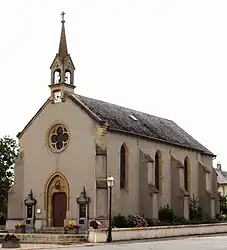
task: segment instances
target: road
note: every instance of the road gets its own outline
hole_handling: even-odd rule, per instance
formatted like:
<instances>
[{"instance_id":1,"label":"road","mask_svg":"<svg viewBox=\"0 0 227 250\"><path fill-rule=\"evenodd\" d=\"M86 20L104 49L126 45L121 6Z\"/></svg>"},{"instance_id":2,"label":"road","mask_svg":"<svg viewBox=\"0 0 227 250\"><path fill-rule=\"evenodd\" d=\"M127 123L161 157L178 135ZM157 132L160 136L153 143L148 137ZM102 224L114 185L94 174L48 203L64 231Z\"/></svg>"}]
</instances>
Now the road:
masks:
<instances>
[{"instance_id":1,"label":"road","mask_svg":"<svg viewBox=\"0 0 227 250\"><path fill-rule=\"evenodd\" d=\"M227 248L227 234L222 236L200 237L185 238L177 239L152 241L140 242L119 243L103 244L94 246L90 246L89 248L93 250L149 250L176 250L180 249L187 250L226 250ZM81 250L88 249L88 247L80 247L72 248L70 246L69 250Z\"/></svg>"}]
</instances>

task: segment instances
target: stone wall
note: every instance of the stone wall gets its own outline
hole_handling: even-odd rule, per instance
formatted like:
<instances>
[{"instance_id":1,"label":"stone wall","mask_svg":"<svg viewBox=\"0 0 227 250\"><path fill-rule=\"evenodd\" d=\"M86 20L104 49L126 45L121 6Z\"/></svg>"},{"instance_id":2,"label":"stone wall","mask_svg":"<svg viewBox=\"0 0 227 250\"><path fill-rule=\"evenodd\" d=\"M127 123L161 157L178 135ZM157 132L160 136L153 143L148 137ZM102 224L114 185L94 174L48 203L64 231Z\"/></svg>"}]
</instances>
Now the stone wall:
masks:
<instances>
[{"instance_id":1,"label":"stone wall","mask_svg":"<svg viewBox=\"0 0 227 250\"><path fill-rule=\"evenodd\" d=\"M185 236L214 234L221 233L227 233L227 223L217 223L215 224L209 224L189 225L167 226L150 227L144 228L137 228L117 229L113 229L112 234L112 240L115 241L141 240L147 239L151 239L169 237ZM101 243L106 242L107 236L107 229L99 230L89 229L89 242L97 243Z\"/></svg>"}]
</instances>

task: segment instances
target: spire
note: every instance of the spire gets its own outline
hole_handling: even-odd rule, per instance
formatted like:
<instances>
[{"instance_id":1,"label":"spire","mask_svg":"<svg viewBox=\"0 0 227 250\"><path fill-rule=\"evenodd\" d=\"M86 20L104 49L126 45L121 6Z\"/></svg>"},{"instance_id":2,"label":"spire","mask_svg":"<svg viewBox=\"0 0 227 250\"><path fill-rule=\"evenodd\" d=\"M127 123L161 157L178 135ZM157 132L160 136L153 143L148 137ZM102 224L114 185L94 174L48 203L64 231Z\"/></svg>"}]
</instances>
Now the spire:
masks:
<instances>
[{"instance_id":1,"label":"spire","mask_svg":"<svg viewBox=\"0 0 227 250\"><path fill-rule=\"evenodd\" d=\"M50 67L51 71L51 84L49 85L51 92L51 99L52 103L55 103L60 102L65 100L64 93L67 92L73 92L74 88L75 88L74 81L74 75L75 67L71 58L70 54L68 54L66 38L65 30L65 26L64 24L65 22L64 17L65 13L63 12L61 13L62 19L61 24L62 22L61 34L60 39L59 50L54 59Z\"/></svg>"},{"instance_id":2,"label":"spire","mask_svg":"<svg viewBox=\"0 0 227 250\"><path fill-rule=\"evenodd\" d=\"M60 40L59 49L59 53L58 51L59 56L64 57L67 55L68 55L67 44L66 40L65 27L64 23L65 23L64 17L65 13L63 11L61 14L62 18L62 22L61 20L62 26Z\"/></svg>"}]
</instances>

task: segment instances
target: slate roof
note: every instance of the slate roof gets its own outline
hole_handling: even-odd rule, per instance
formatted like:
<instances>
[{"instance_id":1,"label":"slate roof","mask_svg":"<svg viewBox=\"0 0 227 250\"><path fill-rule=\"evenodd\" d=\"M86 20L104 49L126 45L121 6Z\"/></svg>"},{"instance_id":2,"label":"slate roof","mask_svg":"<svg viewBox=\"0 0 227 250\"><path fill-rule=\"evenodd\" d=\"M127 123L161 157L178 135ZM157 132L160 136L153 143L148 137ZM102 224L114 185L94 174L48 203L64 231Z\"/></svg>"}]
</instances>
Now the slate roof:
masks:
<instances>
[{"instance_id":1,"label":"slate roof","mask_svg":"<svg viewBox=\"0 0 227 250\"><path fill-rule=\"evenodd\" d=\"M174 122L170 120L158 117L148 114L130 109L106 102L90 98L72 93L67 93L68 97L73 101L81 106L83 109L101 122L107 122L109 126L109 130L131 134L160 141L171 144L195 150L200 152L211 156L216 156L191 136L187 133ZM134 119L129 115L133 115L136 119Z\"/></svg>"},{"instance_id":2,"label":"slate roof","mask_svg":"<svg viewBox=\"0 0 227 250\"><path fill-rule=\"evenodd\" d=\"M226 172L223 172L219 170L215 169L215 170L217 174L217 182L220 184L227 184L227 181Z\"/></svg>"}]
</instances>

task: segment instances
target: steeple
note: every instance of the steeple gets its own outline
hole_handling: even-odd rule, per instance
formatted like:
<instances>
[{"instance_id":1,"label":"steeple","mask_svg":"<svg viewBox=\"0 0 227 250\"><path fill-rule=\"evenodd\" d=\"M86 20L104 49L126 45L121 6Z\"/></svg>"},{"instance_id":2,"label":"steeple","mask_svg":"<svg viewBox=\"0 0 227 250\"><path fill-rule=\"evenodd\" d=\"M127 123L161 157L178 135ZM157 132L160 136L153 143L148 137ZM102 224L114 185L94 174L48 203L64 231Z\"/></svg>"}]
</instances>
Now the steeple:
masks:
<instances>
[{"instance_id":1,"label":"steeple","mask_svg":"<svg viewBox=\"0 0 227 250\"><path fill-rule=\"evenodd\" d=\"M65 23L64 17L65 13L63 12L61 13L62 17L62 22L61 20L62 26L60 39L59 50L58 54L62 57L65 57L68 53L67 47L66 36L65 31L65 27L64 23Z\"/></svg>"},{"instance_id":2,"label":"steeple","mask_svg":"<svg viewBox=\"0 0 227 250\"><path fill-rule=\"evenodd\" d=\"M50 68L51 70L51 83L49 86L51 90L51 99L53 103L64 101L64 93L65 91L70 92L68 91L72 92L75 87L74 84L74 72L75 68L72 60L70 56L70 54L68 54L67 43L66 38L64 12L61 13L62 18L61 23L62 23L60 39L59 48L58 52L56 55Z\"/></svg>"}]
</instances>

